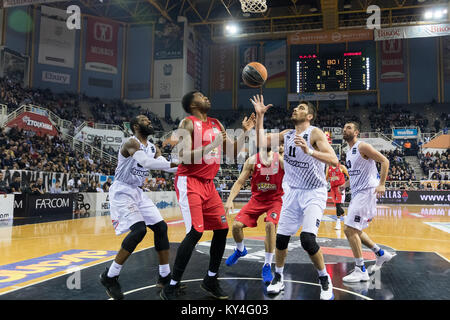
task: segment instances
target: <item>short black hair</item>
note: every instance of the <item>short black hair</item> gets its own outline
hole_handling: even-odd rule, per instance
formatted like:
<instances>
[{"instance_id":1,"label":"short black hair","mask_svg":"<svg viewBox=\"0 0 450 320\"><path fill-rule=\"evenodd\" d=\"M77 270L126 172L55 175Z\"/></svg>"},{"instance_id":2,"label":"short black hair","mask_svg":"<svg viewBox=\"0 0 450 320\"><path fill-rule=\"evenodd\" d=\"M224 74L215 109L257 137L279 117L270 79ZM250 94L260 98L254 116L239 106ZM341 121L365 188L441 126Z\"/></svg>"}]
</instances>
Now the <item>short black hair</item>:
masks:
<instances>
[{"instance_id":1,"label":"short black hair","mask_svg":"<svg viewBox=\"0 0 450 320\"><path fill-rule=\"evenodd\" d=\"M360 124L356 121L349 121L345 123L349 124L347 123L352 124L353 124L355 129L356 130L360 132Z\"/></svg>"},{"instance_id":2,"label":"short black hair","mask_svg":"<svg viewBox=\"0 0 450 320\"><path fill-rule=\"evenodd\" d=\"M313 117L311 120L312 121L316 119L316 113L317 115L316 107L311 102L307 101L300 101L298 105L305 104L308 106L308 113L306 114L310 114L314 116Z\"/></svg>"},{"instance_id":3,"label":"short black hair","mask_svg":"<svg viewBox=\"0 0 450 320\"><path fill-rule=\"evenodd\" d=\"M135 134L134 125L138 125L139 124L139 120L138 119L139 115L138 115L134 117L133 117L130 122L130 128L133 134Z\"/></svg>"},{"instance_id":4,"label":"short black hair","mask_svg":"<svg viewBox=\"0 0 450 320\"><path fill-rule=\"evenodd\" d=\"M196 91L191 91L185 94L182 99L182 106L185 111L190 114L191 114L191 104L194 98L194 94L200 91Z\"/></svg>"}]
</instances>

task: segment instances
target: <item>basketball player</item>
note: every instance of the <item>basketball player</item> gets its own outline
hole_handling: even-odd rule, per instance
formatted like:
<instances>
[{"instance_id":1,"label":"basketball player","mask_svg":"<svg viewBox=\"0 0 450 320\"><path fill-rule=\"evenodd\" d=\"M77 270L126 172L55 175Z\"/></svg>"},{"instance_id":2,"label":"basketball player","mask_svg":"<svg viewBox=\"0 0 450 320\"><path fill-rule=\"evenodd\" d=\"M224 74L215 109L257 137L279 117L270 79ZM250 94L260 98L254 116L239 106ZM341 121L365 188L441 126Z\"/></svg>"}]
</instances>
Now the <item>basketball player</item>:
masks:
<instances>
[{"instance_id":1,"label":"basketball player","mask_svg":"<svg viewBox=\"0 0 450 320\"><path fill-rule=\"evenodd\" d=\"M268 293L276 294L284 289L283 272L286 254L290 237L295 234L302 225L300 236L301 245L308 254L318 272L321 291L319 298L329 300L334 298L332 282L330 277L326 270L322 253L316 239L323 212L326 207L327 193L325 174L325 164L337 166L338 160L335 153L323 131L311 125L311 121L315 118L316 110L310 102L300 102L293 112L291 118L295 126L293 130L285 130L280 133L273 133L262 136L264 131L263 124L265 113L271 105L265 106L263 96L257 96L251 101L257 114L256 119L257 142L262 148L273 143L284 144L284 165L285 173L284 182L289 186L289 193L284 196L276 238L276 248L275 252L276 264L274 277L267 289Z\"/></svg>"},{"instance_id":2,"label":"basketball player","mask_svg":"<svg viewBox=\"0 0 450 320\"><path fill-rule=\"evenodd\" d=\"M376 213L376 206L377 198L383 196L385 192L385 183L389 167L389 160L369 144L357 139L359 132L359 124L355 122L349 122L345 124L343 131L343 139L348 143L349 148L346 154L346 163L348 170L350 187L352 195L347 214L344 221L344 232L352 249L356 265L354 270L342 280L346 282L355 282L366 281L370 280L368 272L365 267L362 252L362 243L372 250L377 255L376 262L371 271L374 272L380 269L383 264L392 259L393 255L388 252L381 249L377 244L372 241L366 233L362 230L368 227L369 222L373 219ZM381 171L379 175L376 166L376 162L381 163Z\"/></svg>"},{"instance_id":3,"label":"basketball player","mask_svg":"<svg viewBox=\"0 0 450 320\"><path fill-rule=\"evenodd\" d=\"M145 115L138 115L130 121L130 126L134 135L125 142L121 147L118 154L118 163L115 173L115 179L109 190L110 207L112 223L117 235L130 231L123 241L120 249L110 267L100 275L100 281L105 288L108 295L112 298L117 300L124 299L118 279L123 265L146 234L148 226L154 233L154 243L159 259L159 275L157 286L162 287L170 281L169 250L169 243L167 233L167 225L164 221L159 211L150 198L146 196L141 188L150 170L165 170L169 172L176 172L176 164L168 162L161 154L160 150L147 140L149 135L155 132L150 121Z\"/></svg>"},{"instance_id":4,"label":"basketball player","mask_svg":"<svg viewBox=\"0 0 450 320\"><path fill-rule=\"evenodd\" d=\"M213 235L211 243L209 269L200 286L213 297L217 299L227 299L228 295L222 290L218 278L218 272L225 248L228 231L228 225L222 201L215 187L213 180L219 170L222 157L221 149L229 145L233 145L232 156L235 160L237 155L238 145L243 145L245 134L240 135L236 142L229 139L222 124L216 119L207 116L211 106L209 99L200 92L194 90L184 95L182 102L183 109L191 115L181 121L179 127L179 140L181 144L179 157L182 163L178 168L175 180L175 187L178 200L186 228L186 234L177 251L170 283L161 290L160 297L167 300L176 299L180 292L179 287L180 281L194 249L205 230L213 230ZM252 129L255 124L255 115L253 114L249 119L245 118L242 123L244 131Z\"/></svg>"},{"instance_id":5,"label":"basketball player","mask_svg":"<svg viewBox=\"0 0 450 320\"><path fill-rule=\"evenodd\" d=\"M254 155L248 158L238 179L233 186L225 206L225 213L229 212L233 213L233 201L246 181L251 177L251 185L252 195L250 200L239 212L235 218L232 229L232 234L237 246L234 252L226 261L226 266L231 266L235 264L239 258L247 255L247 250L243 243L244 237L243 228L247 227L252 228L256 227L259 216L265 213L267 214L264 220L266 233L265 244L265 261L262 270L262 279L268 285L272 280L271 266L275 247L276 229L279 220L282 203L283 190L282 185L284 174L284 162L282 157L279 152L274 152L270 151L269 153L261 152ZM281 145L280 149L283 150Z\"/></svg>"},{"instance_id":6,"label":"basketball player","mask_svg":"<svg viewBox=\"0 0 450 320\"><path fill-rule=\"evenodd\" d=\"M327 166L326 173L326 180L330 182L331 187L330 191L332 199L336 207L336 213L337 219L335 227L336 231L341 229L341 217L344 213L342 206L345 200L345 188L343 187L346 181L345 176L349 177L348 172L345 166L340 164L336 167L331 166Z\"/></svg>"}]
</instances>

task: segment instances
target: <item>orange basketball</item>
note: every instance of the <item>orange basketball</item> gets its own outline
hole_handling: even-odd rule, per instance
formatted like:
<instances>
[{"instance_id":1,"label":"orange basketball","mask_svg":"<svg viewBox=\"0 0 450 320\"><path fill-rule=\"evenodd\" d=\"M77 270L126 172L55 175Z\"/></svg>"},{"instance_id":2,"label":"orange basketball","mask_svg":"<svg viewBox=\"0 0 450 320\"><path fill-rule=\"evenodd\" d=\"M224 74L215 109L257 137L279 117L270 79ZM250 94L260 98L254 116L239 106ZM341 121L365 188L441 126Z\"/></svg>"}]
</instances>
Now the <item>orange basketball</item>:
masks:
<instances>
[{"instance_id":1,"label":"orange basketball","mask_svg":"<svg viewBox=\"0 0 450 320\"><path fill-rule=\"evenodd\" d=\"M254 88L258 88L262 86L265 82L267 79L267 70L264 65L258 62L249 62L244 68L242 74L242 78L244 83L248 86Z\"/></svg>"}]
</instances>

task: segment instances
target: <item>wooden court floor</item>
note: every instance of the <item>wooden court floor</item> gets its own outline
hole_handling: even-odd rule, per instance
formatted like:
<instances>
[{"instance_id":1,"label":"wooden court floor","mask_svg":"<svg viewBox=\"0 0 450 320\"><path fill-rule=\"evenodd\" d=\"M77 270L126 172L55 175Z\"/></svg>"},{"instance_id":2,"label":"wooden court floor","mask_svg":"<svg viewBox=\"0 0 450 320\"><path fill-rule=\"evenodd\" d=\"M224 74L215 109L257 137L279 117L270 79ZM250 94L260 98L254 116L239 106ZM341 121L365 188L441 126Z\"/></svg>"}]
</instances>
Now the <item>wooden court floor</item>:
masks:
<instances>
[{"instance_id":1,"label":"wooden court floor","mask_svg":"<svg viewBox=\"0 0 450 320\"><path fill-rule=\"evenodd\" d=\"M40 267L51 269L51 261L45 266L46 257L50 257L59 253L66 253L66 258L74 262L80 262L83 268L112 260L122 241L126 235L116 236L113 231L110 217L98 215L85 218L14 226L10 225L0 226L0 294L20 289L34 283L41 282L67 272L67 264L54 262L55 266L64 267L46 275L32 278L33 271L38 276ZM365 231L376 243L401 251L424 252L434 252L447 261L450 261L450 206L378 205L377 216ZM169 242L181 242L185 234L185 228L178 208L162 209L162 214L169 226ZM345 239L344 232L335 230L335 212L334 208L327 207L318 232L318 238ZM262 239L265 233L264 228L263 215L258 222L258 227L244 230L245 237ZM149 231L143 242L137 247L136 252L153 246L153 234ZM206 231L200 241L207 241L211 239L212 231ZM231 238L231 227L235 214L228 216L230 227L229 238ZM24 270L29 278L21 277L20 270Z\"/></svg>"}]
</instances>

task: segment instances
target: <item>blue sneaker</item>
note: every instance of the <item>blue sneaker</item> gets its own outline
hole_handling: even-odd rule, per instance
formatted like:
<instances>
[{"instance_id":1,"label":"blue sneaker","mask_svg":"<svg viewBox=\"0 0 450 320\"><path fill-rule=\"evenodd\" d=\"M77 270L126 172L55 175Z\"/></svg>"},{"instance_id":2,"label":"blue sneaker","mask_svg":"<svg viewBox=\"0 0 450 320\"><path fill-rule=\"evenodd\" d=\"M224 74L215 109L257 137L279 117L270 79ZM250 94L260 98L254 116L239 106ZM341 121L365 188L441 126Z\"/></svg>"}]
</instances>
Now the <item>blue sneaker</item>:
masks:
<instances>
[{"instance_id":1,"label":"blue sneaker","mask_svg":"<svg viewBox=\"0 0 450 320\"><path fill-rule=\"evenodd\" d=\"M231 266L235 264L239 258L244 256L247 254L247 250L244 246L244 250L242 252L237 249L235 249L234 253L229 257L227 258L226 263L227 266Z\"/></svg>"},{"instance_id":2,"label":"blue sneaker","mask_svg":"<svg viewBox=\"0 0 450 320\"><path fill-rule=\"evenodd\" d=\"M269 264L265 264L262 269L262 276L263 280L266 284L270 284L273 278L273 276L271 272L271 266Z\"/></svg>"}]
</instances>

